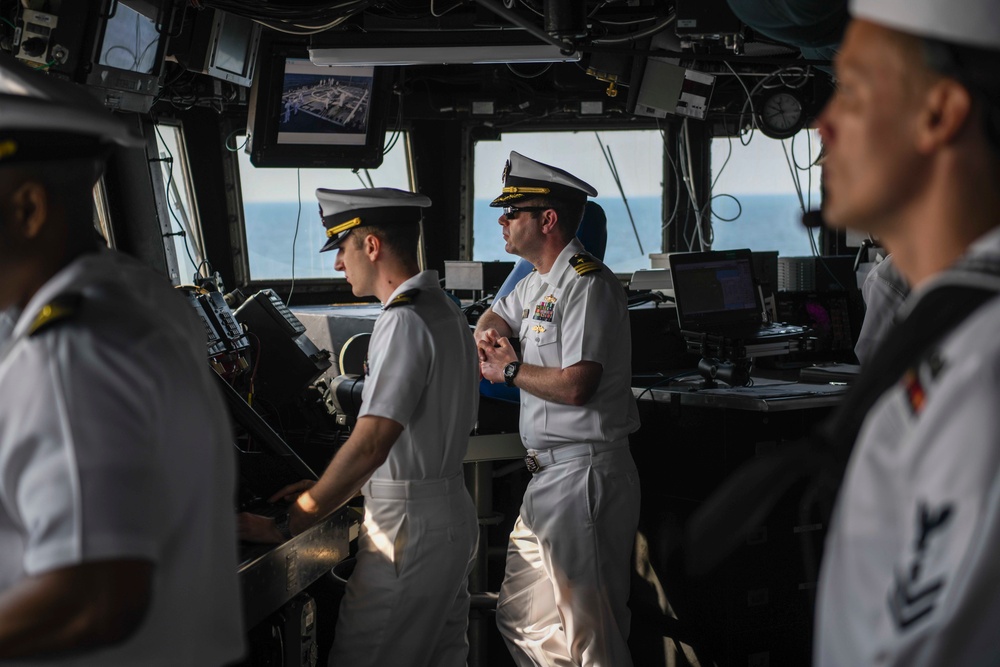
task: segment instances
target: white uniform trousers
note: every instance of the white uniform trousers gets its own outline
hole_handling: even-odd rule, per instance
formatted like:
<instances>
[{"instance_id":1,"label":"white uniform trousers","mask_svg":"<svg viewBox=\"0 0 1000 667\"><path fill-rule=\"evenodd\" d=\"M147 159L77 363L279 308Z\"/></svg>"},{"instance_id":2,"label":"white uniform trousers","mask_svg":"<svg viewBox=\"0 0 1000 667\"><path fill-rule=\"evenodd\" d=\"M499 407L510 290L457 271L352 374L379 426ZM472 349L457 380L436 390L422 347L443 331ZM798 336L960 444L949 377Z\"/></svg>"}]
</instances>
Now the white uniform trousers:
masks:
<instances>
[{"instance_id":1,"label":"white uniform trousers","mask_svg":"<svg viewBox=\"0 0 1000 667\"><path fill-rule=\"evenodd\" d=\"M630 584L630 561L638 521L640 498L639 477L625 439L615 444L569 445L545 452L538 457L543 466L530 481L509 542L505 576L500 592L497 613L497 625L518 667L630 667L632 663L627 644L631 615L627 605ZM572 453L568 458L558 456L560 448Z\"/></svg>"},{"instance_id":2,"label":"white uniform trousers","mask_svg":"<svg viewBox=\"0 0 1000 667\"><path fill-rule=\"evenodd\" d=\"M476 512L460 474L451 479L426 482L372 481L365 485L365 517L358 544L355 569L349 579L340 608L329 666L334 667L465 667L468 653L467 631L470 599L467 582L475 559L479 534Z\"/></svg>"}]
</instances>

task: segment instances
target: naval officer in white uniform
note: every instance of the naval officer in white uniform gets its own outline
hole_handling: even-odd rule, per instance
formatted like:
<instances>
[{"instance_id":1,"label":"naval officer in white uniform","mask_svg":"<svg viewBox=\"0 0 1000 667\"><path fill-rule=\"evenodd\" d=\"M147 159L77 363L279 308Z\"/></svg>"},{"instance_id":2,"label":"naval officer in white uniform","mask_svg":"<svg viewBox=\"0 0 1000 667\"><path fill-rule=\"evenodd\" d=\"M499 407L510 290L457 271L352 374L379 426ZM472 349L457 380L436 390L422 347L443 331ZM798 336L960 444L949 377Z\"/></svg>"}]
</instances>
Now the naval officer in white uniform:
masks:
<instances>
[{"instance_id":1,"label":"naval officer in white uniform","mask_svg":"<svg viewBox=\"0 0 1000 667\"><path fill-rule=\"evenodd\" d=\"M476 332L484 378L521 388L520 434L527 451L526 463L533 473L509 542L506 569L497 611L497 624L518 666L574 665L627 667L632 664L628 648L630 559L639 513L639 478L628 447L628 435L639 427L638 413L631 389L630 329L624 289L609 268L586 252L575 235L588 196L596 196L594 188L567 172L512 152L503 174L504 190L490 205L504 208L499 220L508 251L529 260L537 270L521 280L510 294L494 302L478 321ZM510 343L514 336L520 340L519 350Z\"/></svg>"},{"instance_id":2,"label":"naval officer in white uniform","mask_svg":"<svg viewBox=\"0 0 1000 667\"><path fill-rule=\"evenodd\" d=\"M0 338L0 664L63 667L220 667L237 661L243 650L234 518L235 462L226 408L207 362L204 329L188 302L166 278L131 258L97 244L92 215L93 186L114 146L141 147L143 142L84 90L0 55L0 308L12 324Z\"/></svg>"},{"instance_id":3,"label":"naval officer in white uniform","mask_svg":"<svg viewBox=\"0 0 1000 667\"><path fill-rule=\"evenodd\" d=\"M301 531L361 492L365 497L365 516L354 570L340 608L330 665L334 667L464 667L468 653L467 632L470 597L467 581L475 558L479 533L475 509L464 483L462 465L477 412L479 375L475 345L465 316L440 287L437 271L419 271L417 255L421 209L432 204L426 196L388 188L360 190L316 190L328 239L321 251L337 251L335 269L343 271L356 296L376 296L383 305L370 341L362 407L354 430L315 485L305 483L276 493L276 497L307 488L290 507L285 521L243 516L243 535L248 539L279 541Z\"/></svg>"},{"instance_id":4,"label":"naval officer in white uniform","mask_svg":"<svg viewBox=\"0 0 1000 667\"><path fill-rule=\"evenodd\" d=\"M836 62L838 89L818 123L827 156L824 165L824 218L835 227L851 227L877 236L891 253L895 267L913 289L882 349L884 355L930 328L950 324L952 329L907 359L907 367L868 412L848 464L825 547L817 605L815 663L819 667L900 666L904 667L1000 665L1000 363L1000 301L995 297L1000 281L1000 24L996 0L854 0L849 7L853 17ZM974 287L987 299L968 315L938 315ZM916 326L918 308L935 303L920 326Z\"/></svg>"}]
</instances>

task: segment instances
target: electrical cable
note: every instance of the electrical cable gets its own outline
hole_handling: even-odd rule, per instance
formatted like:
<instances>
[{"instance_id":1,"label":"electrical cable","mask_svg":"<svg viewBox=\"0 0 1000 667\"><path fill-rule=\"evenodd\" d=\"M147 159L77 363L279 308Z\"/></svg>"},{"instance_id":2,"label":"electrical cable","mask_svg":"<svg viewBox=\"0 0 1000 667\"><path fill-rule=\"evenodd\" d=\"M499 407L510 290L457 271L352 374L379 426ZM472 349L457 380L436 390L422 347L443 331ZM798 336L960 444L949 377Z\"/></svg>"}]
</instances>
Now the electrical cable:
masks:
<instances>
[{"instance_id":1,"label":"electrical cable","mask_svg":"<svg viewBox=\"0 0 1000 667\"><path fill-rule=\"evenodd\" d=\"M393 149L401 134L402 119L403 113L402 104L403 106L403 96L396 90L397 100L397 112L396 121L392 133L383 150L383 155L386 155Z\"/></svg>"},{"instance_id":2,"label":"electrical cable","mask_svg":"<svg viewBox=\"0 0 1000 667\"><path fill-rule=\"evenodd\" d=\"M691 209L694 213L695 219L695 227L690 238L685 239L689 250L694 248L695 236L698 240L698 250L704 250L711 245L711 238L707 242L704 235L702 212L699 204L694 182L693 166L690 151L690 143L688 118L685 118L682 124L681 138L684 145L684 150L679 152L684 172L684 181L692 204Z\"/></svg>"},{"instance_id":3,"label":"electrical cable","mask_svg":"<svg viewBox=\"0 0 1000 667\"><path fill-rule=\"evenodd\" d=\"M288 34L307 35L324 31L336 26L352 16L368 8L370 4L368 0L352 0L334 5L321 2L292 4L287 2L279 4L260 0L200 0L204 6L214 8L252 20L274 30Z\"/></svg>"},{"instance_id":4,"label":"electrical cable","mask_svg":"<svg viewBox=\"0 0 1000 667\"><path fill-rule=\"evenodd\" d=\"M172 171L174 158L161 133L155 118L151 118L154 129L160 140L160 142L166 152L168 157L166 161L168 173L168 179L164 196L167 197L167 207L172 217L177 223L181 231L168 235L177 235L181 236L186 253L192 266L196 267L196 271L201 264L194 259L187 238L188 234L169 201L169 194L173 179L173 173ZM197 282L198 275L196 272L193 282Z\"/></svg>"},{"instance_id":5,"label":"electrical cable","mask_svg":"<svg viewBox=\"0 0 1000 667\"><path fill-rule=\"evenodd\" d=\"M230 139L240 133L246 131L242 128L238 128L230 133L226 138L224 142L224 146L228 152L237 152L245 148L250 138L249 134L245 135L244 141L239 147L230 147Z\"/></svg>"},{"instance_id":6,"label":"electrical cable","mask_svg":"<svg viewBox=\"0 0 1000 667\"><path fill-rule=\"evenodd\" d=\"M666 131L660 125L659 119L657 119L657 127L660 133L664 154L670 163L675 184L675 188L673 208L670 215L667 219L661 226L661 230L668 228L675 219L679 208L680 182L679 172L676 163L671 155L666 142Z\"/></svg>"},{"instance_id":7,"label":"electrical cable","mask_svg":"<svg viewBox=\"0 0 1000 667\"><path fill-rule=\"evenodd\" d=\"M814 235L814 230L810 228L807 232L810 244L812 254L826 272L842 291L847 292L845 287L834 273L822 256ZM808 210L806 201L803 196L800 179L792 158L789 154L788 148L783 139L782 144L783 150L796 191L799 201L801 209L804 213ZM811 168L806 170L809 174L808 186L811 191ZM811 137L809 143L810 157L811 155Z\"/></svg>"},{"instance_id":8,"label":"electrical cable","mask_svg":"<svg viewBox=\"0 0 1000 667\"><path fill-rule=\"evenodd\" d=\"M723 61L733 74L740 85L744 90L746 95L746 99L740 113L738 123L738 127L740 134L740 141L742 145L747 146L752 141L753 133L757 126L756 113L753 106L752 98L752 94L740 76L728 61ZM750 129L749 136L745 142L742 133L744 127L743 120L747 105L750 105Z\"/></svg>"},{"instance_id":9,"label":"electrical cable","mask_svg":"<svg viewBox=\"0 0 1000 667\"><path fill-rule=\"evenodd\" d=\"M553 63L546 63L540 66L539 71L532 74L528 74L518 70L512 63L504 63L508 70L517 76L524 79L530 79L539 77L543 75L551 69Z\"/></svg>"},{"instance_id":10,"label":"electrical cable","mask_svg":"<svg viewBox=\"0 0 1000 667\"><path fill-rule=\"evenodd\" d=\"M430 0L430 14L435 17L440 17L459 7L464 4L464 0L460 0L447 9L440 13L436 13L434 9L435 0Z\"/></svg>"},{"instance_id":11,"label":"electrical cable","mask_svg":"<svg viewBox=\"0 0 1000 667\"><path fill-rule=\"evenodd\" d=\"M641 400L642 396L648 392L650 393L651 400L655 403L655 398L651 390L678 379L699 375L699 373L696 369L695 371L688 371L670 376L664 378L646 387L635 399L637 402Z\"/></svg>"},{"instance_id":12,"label":"electrical cable","mask_svg":"<svg viewBox=\"0 0 1000 667\"><path fill-rule=\"evenodd\" d=\"M605 38L594 40L593 44L597 45L616 44L637 40L659 32L673 23L676 19L676 12L672 12L663 21L642 30L619 37Z\"/></svg>"},{"instance_id":13,"label":"electrical cable","mask_svg":"<svg viewBox=\"0 0 1000 667\"><path fill-rule=\"evenodd\" d=\"M296 168L297 182L297 194L298 204L294 235L293 233L291 264L291 280L289 292L286 302L286 306L291 303L291 299L295 284L295 265L297 237L299 232L301 217L302 202L301 185L301 168Z\"/></svg>"}]
</instances>

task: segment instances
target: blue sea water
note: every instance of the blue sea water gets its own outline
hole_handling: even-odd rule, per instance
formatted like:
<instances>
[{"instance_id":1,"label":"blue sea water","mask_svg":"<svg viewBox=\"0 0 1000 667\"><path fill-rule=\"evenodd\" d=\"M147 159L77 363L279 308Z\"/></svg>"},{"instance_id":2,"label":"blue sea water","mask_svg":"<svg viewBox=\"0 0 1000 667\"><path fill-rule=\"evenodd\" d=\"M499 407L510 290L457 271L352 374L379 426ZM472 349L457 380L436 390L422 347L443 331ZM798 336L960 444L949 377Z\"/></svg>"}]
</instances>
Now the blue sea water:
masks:
<instances>
[{"instance_id":1,"label":"blue sea water","mask_svg":"<svg viewBox=\"0 0 1000 667\"><path fill-rule=\"evenodd\" d=\"M748 248L754 250L778 251L780 256L799 256L811 254L808 232L800 223L802 210L795 195L740 195L736 200L729 197L718 197L714 203L713 227L714 235L711 245L713 249ZM617 272L626 273L651 267L649 254L662 252L663 226L660 197L639 197L630 199L627 210L621 199L596 198L604 209L608 220L608 241L604 262ZM477 201L474 210L474 259L486 261L511 259L505 252L498 217L499 209L489 207L489 201ZM629 218L629 209L635 222L635 230Z\"/></svg>"},{"instance_id":2,"label":"blue sea water","mask_svg":"<svg viewBox=\"0 0 1000 667\"><path fill-rule=\"evenodd\" d=\"M728 196L715 199L713 220L714 238L712 244L713 249L743 248L778 251L780 256L811 255L808 231L800 225L801 210L795 195L738 195L739 207ZM615 271L625 273L651 266L648 254L661 252L662 222L659 197L639 197L628 200L638 234L638 242L624 204L620 199L596 199L605 210L608 220L608 242L605 261ZM292 241L296 234L297 202L247 203L245 212L251 276L255 279L292 278ZM294 278L322 278L340 276L333 268L335 253L318 253L326 239L314 202L303 202L295 243ZM509 260L497 220L499 209L489 207L489 200L477 200L474 209L474 260ZM731 221L724 221L719 218L737 218Z\"/></svg>"}]
</instances>

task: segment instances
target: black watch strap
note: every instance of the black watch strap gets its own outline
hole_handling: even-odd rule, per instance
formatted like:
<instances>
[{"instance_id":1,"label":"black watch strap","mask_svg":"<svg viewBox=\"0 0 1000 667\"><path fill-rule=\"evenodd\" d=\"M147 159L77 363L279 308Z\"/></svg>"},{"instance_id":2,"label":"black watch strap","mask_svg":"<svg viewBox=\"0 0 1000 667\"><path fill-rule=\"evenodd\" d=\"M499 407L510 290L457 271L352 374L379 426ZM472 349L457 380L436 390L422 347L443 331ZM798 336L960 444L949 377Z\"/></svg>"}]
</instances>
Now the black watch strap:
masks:
<instances>
[{"instance_id":1,"label":"black watch strap","mask_svg":"<svg viewBox=\"0 0 1000 667\"><path fill-rule=\"evenodd\" d=\"M514 381L520 369L522 362L518 361L513 361L506 365L504 369L504 384L509 387L514 386Z\"/></svg>"}]
</instances>

